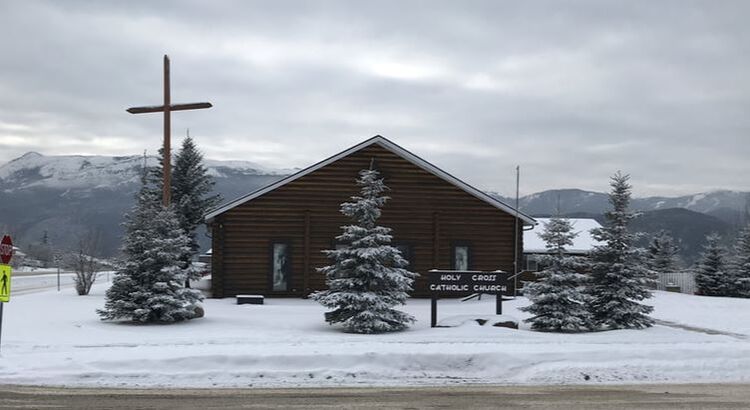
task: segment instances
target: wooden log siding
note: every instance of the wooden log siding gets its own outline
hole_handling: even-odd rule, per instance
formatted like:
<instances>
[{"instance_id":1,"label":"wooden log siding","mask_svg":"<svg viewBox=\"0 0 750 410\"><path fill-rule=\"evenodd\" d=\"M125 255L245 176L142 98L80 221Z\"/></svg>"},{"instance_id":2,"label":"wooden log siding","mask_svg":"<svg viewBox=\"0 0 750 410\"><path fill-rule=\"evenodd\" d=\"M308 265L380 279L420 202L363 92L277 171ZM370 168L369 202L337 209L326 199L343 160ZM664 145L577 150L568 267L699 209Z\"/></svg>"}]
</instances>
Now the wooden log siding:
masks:
<instances>
[{"instance_id":1,"label":"wooden log siding","mask_svg":"<svg viewBox=\"0 0 750 410\"><path fill-rule=\"evenodd\" d=\"M359 171L369 167L372 159L385 180L390 198L384 208L379 224L393 228L394 242L410 245L414 264L409 268L422 275L415 283L414 296L428 296L426 271L434 268L449 269L451 265L451 243L458 241L471 244L471 269L513 271L514 216L496 208L374 143L364 148L256 198L225 211L212 224L213 242L214 297L226 297L246 293L257 293L269 296L305 296L311 291L325 288L325 277L315 270L330 263L322 251L331 247L342 226L351 222L339 212L340 204L359 192L355 182ZM270 245L275 239L291 244L291 286L288 292L272 292L269 277L271 269Z\"/></svg>"}]
</instances>

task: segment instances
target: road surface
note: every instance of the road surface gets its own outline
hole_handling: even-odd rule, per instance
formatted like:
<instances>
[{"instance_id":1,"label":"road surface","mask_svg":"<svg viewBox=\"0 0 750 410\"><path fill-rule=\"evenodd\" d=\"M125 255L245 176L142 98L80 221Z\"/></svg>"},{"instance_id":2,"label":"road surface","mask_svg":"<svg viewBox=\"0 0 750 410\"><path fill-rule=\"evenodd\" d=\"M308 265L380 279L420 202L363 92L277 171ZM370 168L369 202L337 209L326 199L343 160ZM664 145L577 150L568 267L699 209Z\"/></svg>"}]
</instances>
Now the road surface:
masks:
<instances>
[{"instance_id":1,"label":"road surface","mask_svg":"<svg viewBox=\"0 0 750 410\"><path fill-rule=\"evenodd\" d=\"M57 274L46 271L29 272L13 273L12 282L12 296L18 296L26 294L39 292L57 288ZM61 289L69 289L73 288L74 284L75 273L67 271L62 271L60 277ZM101 282L110 280L111 272L106 271L97 273L97 281Z\"/></svg>"},{"instance_id":2,"label":"road surface","mask_svg":"<svg viewBox=\"0 0 750 410\"><path fill-rule=\"evenodd\" d=\"M372 409L603 409L611 410L632 409L750 409L750 385L736 384L697 385L564 386L511 387L507 386L467 386L400 388L282 389L166 389L162 390L72 389L34 387L0 386L0 409L54 409L58 408L75 409L313 409L341 408Z\"/></svg>"}]
</instances>

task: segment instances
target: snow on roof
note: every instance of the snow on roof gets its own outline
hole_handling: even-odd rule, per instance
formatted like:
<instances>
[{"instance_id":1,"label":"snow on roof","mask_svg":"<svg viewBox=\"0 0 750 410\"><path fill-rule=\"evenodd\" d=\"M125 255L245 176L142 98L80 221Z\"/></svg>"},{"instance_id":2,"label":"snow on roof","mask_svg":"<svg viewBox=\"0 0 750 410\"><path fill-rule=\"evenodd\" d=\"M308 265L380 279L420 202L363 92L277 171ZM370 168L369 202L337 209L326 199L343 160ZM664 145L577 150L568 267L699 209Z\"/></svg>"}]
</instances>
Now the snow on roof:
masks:
<instances>
[{"instance_id":1,"label":"snow on roof","mask_svg":"<svg viewBox=\"0 0 750 410\"><path fill-rule=\"evenodd\" d=\"M573 245L567 249L570 254L584 254L590 252L594 246L598 246L601 243L593 238L590 231L595 228L600 228L601 226L596 220L584 218L568 218L573 227L573 232L579 233L577 237L573 239ZM550 218L535 218L538 223L532 230L524 231L523 241L524 253L547 253L545 242L538 236L544 229Z\"/></svg>"},{"instance_id":2,"label":"snow on roof","mask_svg":"<svg viewBox=\"0 0 750 410\"><path fill-rule=\"evenodd\" d=\"M205 220L209 222L215 217L235 207L265 194L349 155L371 145L377 144L403 158L426 171L431 173L491 205L510 214L515 214L517 211L512 207L462 181L380 135L378 135L365 141L287 177L242 197L236 199L206 214ZM527 225L534 225L536 220L518 211L518 217Z\"/></svg>"}]
</instances>

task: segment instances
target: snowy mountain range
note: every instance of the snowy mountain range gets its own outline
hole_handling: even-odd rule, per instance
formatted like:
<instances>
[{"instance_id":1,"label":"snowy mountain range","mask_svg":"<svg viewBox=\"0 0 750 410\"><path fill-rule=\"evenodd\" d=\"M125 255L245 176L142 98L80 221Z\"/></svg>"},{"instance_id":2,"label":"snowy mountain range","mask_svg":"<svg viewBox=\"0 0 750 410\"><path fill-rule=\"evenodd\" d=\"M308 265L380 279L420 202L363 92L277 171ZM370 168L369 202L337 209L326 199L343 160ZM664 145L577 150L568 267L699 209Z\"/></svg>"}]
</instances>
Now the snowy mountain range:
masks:
<instances>
[{"instance_id":1,"label":"snowy mountain range","mask_svg":"<svg viewBox=\"0 0 750 410\"><path fill-rule=\"evenodd\" d=\"M120 243L122 215L130 208L144 165L156 165L157 157L129 156L47 156L34 152L30 152L0 166L0 230L13 234L16 243L22 246L40 241L46 231L51 245L64 249L71 249L79 238L92 229L101 233L101 252L104 256L116 254ZM685 221L695 224L697 220L708 229L712 226L721 225L721 231L740 224L746 214L750 201L750 192L717 191L675 198L655 197L633 199L635 209L655 211L655 221L673 221L678 225L684 225ZM206 160L205 164L216 182L216 190L226 200L231 200L275 181L297 170L291 169L272 169L252 162ZM529 215L542 216L553 214L558 204L564 214L595 217L601 215L609 206L606 194L575 189L547 190L520 198L520 209ZM682 208L693 212L673 213L671 208ZM501 198L510 205L515 199ZM203 238L204 245L209 241Z\"/></svg>"},{"instance_id":2,"label":"snowy mountain range","mask_svg":"<svg viewBox=\"0 0 750 410\"><path fill-rule=\"evenodd\" d=\"M101 254L112 255L116 253L120 243L122 215L130 208L145 165L152 166L159 160L155 157L133 156L47 156L34 152L29 152L20 157L0 166L0 202L2 209L0 216L0 230L14 234L14 242L22 246L40 241L46 232L50 243L56 247L67 249L74 247L78 239L91 230L99 231L101 238ZM216 182L216 190L227 200L233 199L277 180L296 171L292 169L272 169L251 162L206 160L205 165Z\"/></svg>"},{"instance_id":3,"label":"snowy mountain range","mask_svg":"<svg viewBox=\"0 0 750 410\"><path fill-rule=\"evenodd\" d=\"M47 156L34 152L29 152L1 166L0 175L1 189L6 192L12 192L18 190L37 188L62 189L100 189L117 190L124 186L138 183L144 166L155 166L158 160L155 156L84 156L80 155L66 156ZM242 161L225 161L205 160L205 165L211 175L217 178L230 178L235 176L286 175L295 170L283 170L271 169L252 162Z\"/></svg>"},{"instance_id":4,"label":"snowy mountain range","mask_svg":"<svg viewBox=\"0 0 750 410\"><path fill-rule=\"evenodd\" d=\"M713 216L730 224L735 225L741 222L744 216L750 209L750 192L744 192L724 190L719 190L710 192L676 197L654 197L634 198L631 205L634 209L642 211L651 211L677 208L681 208L708 215ZM607 194L577 189L555 189L529 195L519 198L520 209L531 215L550 215L555 213L558 205L562 214L602 214L610 207ZM515 204L515 199L495 195L508 204Z\"/></svg>"},{"instance_id":5,"label":"snowy mountain range","mask_svg":"<svg viewBox=\"0 0 750 410\"><path fill-rule=\"evenodd\" d=\"M642 212L641 216L633 221L631 227L635 231L646 233L639 241L637 245L646 246L652 235L662 230L670 232L677 242L680 255L686 266L695 261L702 249L707 234L717 233L723 236L725 245L730 245L739 228L747 222L750 215L750 192L720 190L711 192L670 198L664 197L633 198L631 207ZM554 215L559 205L560 213L569 217L597 219L601 224L605 224L604 212L610 209L607 194L576 189L547 190L520 198L519 206L524 212L538 217ZM509 204L515 204L515 199L498 197Z\"/></svg>"}]
</instances>

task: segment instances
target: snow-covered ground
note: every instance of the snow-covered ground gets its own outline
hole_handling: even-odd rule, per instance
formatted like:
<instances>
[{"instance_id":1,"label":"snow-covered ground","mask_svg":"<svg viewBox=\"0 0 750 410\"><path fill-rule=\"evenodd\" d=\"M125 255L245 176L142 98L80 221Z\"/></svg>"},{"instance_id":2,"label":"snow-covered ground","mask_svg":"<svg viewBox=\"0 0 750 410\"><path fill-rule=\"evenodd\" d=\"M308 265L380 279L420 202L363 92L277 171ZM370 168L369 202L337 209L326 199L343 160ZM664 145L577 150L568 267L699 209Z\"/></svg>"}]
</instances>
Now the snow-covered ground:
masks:
<instances>
[{"instance_id":1,"label":"snow-covered ground","mask_svg":"<svg viewBox=\"0 0 750 410\"><path fill-rule=\"evenodd\" d=\"M90 296L77 297L72 289L31 293L14 297L5 307L0 364L0 383L82 386L201 387L380 385L401 385L479 383L518 384L688 382L750 382L750 340L742 335L750 335L750 300L710 298L658 292L652 302L657 308L654 317L686 325L731 331L734 335L710 334L661 325L645 330L627 330L580 334L551 334L482 326L471 320L456 328L429 328L429 300L411 300L405 308L419 319L409 331L380 335L347 335L322 322L324 309L312 301L296 299L268 299L266 305L235 305L232 299L205 301L206 318L172 325L137 325L100 322L94 310L103 305L104 282L95 286ZM479 301L440 300L438 309L442 319L463 315L485 317L494 311L494 299L489 297ZM527 316L516 309L527 301L522 299L505 303L505 313L522 319Z\"/></svg>"}]
</instances>

